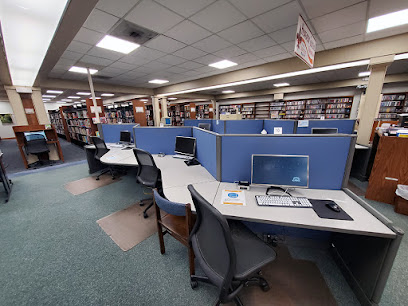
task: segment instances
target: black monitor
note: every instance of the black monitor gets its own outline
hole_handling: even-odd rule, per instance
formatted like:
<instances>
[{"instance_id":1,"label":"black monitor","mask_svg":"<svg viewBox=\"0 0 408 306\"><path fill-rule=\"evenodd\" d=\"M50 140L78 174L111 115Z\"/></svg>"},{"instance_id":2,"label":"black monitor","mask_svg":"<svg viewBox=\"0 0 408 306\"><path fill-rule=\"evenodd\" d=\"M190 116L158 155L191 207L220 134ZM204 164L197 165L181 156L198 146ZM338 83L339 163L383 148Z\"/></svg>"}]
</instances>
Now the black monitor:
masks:
<instances>
[{"instance_id":1,"label":"black monitor","mask_svg":"<svg viewBox=\"0 0 408 306\"><path fill-rule=\"evenodd\" d=\"M120 131L120 142L127 143L131 143L131 133L128 131Z\"/></svg>"},{"instance_id":2,"label":"black monitor","mask_svg":"<svg viewBox=\"0 0 408 306\"><path fill-rule=\"evenodd\" d=\"M288 187L307 188L309 179L309 156L303 155L277 155L255 154L252 155L251 176L251 184L256 185L269 186Z\"/></svg>"},{"instance_id":3,"label":"black monitor","mask_svg":"<svg viewBox=\"0 0 408 306\"><path fill-rule=\"evenodd\" d=\"M313 134L337 134L338 132L338 128L313 128L311 129L312 133Z\"/></svg>"},{"instance_id":4,"label":"black monitor","mask_svg":"<svg viewBox=\"0 0 408 306\"><path fill-rule=\"evenodd\" d=\"M175 148L175 153L194 157L195 156L196 144L196 138L192 137L188 137L178 136L176 137Z\"/></svg>"}]
</instances>

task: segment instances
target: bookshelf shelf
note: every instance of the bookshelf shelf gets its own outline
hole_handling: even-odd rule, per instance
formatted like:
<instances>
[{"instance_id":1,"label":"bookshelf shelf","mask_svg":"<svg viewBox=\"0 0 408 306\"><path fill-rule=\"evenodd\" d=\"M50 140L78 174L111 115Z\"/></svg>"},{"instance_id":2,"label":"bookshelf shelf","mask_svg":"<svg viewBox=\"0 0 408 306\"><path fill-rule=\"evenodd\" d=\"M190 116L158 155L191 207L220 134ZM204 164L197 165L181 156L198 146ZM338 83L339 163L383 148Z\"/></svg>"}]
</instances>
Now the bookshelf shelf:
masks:
<instances>
[{"instance_id":1,"label":"bookshelf shelf","mask_svg":"<svg viewBox=\"0 0 408 306\"><path fill-rule=\"evenodd\" d=\"M378 116L378 119L383 120L397 120L400 113L408 113L408 95L405 93L397 93L395 94L384 94L382 97L381 103Z\"/></svg>"}]
</instances>

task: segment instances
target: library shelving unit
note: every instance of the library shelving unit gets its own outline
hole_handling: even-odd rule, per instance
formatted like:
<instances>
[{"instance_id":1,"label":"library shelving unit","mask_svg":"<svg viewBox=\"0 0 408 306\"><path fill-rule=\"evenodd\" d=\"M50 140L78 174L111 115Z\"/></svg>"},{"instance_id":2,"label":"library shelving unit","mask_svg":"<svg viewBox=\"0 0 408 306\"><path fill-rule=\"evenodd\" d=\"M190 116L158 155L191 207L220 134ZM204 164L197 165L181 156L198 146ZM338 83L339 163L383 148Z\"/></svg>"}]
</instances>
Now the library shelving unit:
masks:
<instances>
[{"instance_id":1,"label":"library shelving unit","mask_svg":"<svg viewBox=\"0 0 408 306\"><path fill-rule=\"evenodd\" d=\"M184 125L184 119L186 119L185 114L186 107L189 107L189 105L185 105L178 104L170 106L169 117L171 117L171 121L173 126L180 126Z\"/></svg>"},{"instance_id":2,"label":"library shelving unit","mask_svg":"<svg viewBox=\"0 0 408 306\"><path fill-rule=\"evenodd\" d=\"M242 104L241 115L242 113L242 119L255 119L255 104L253 103L244 103L246 104Z\"/></svg>"},{"instance_id":3,"label":"library shelving unit","mask_svg":"<svg viewBox=\"0 0 408 306\"><path fill-rule=\"evenodd\" d=\"M63 106L56 110L49 110L50 121L51 123L54 127L58 136L64 138L68 141L71 141L66 120L63 113L63 110L67 108L67 106Z\"/></svg>"},{"instance_id":4,"label":"library shelving unit","mask_svg":"<svg viewBox=\"0 0 408 306\"><path fill-rule=\"evenodd\" d=\"M326 119L341 119L348 118L350 117L350 113L353 101L353 97L343 97L341 98L329 98L327 99L325 116Z\"/></svg>"},{"instance_id":5,"label":"library shelving unit","mask_svg":"<svg viewBox=\"0 0 408 306\"><path fill-rule=\"evenodd\" d=\"M235 104L231 105L220 105L219 108L219 113L222 114L239 114L241 113L241 109L242 105L240 104Z\"/></svg>"},{"instance_id":6,"label":"library shelving unit","mask_svg":"<svg viewBox=\"0 0 408 306\"><path fill-rule=\"evenodd\" d=\"M277 101L272 101L270 104L270 118L273 119L282 119L286 114L286 112L285 101L281 100Z\"/></svg>"},{"instance_id":7,"label":"library shelving unit","mask_svg":"<svg viewBox=\"0 0 408 306\"><path fill-rule=\"evenodd\" d=\"M133 123L135 122L133 106L132 102L122 102L118 103L115 103L112 105L105 106L105 112L106 122L110 124L123 123Z\"/></svg>"},{"instance_id":8,"label":"library shelving unit","mask_svg":"<svg viewBox=\"0 0 408 306\"><path fill-rule=\"evenodd\" d=\"M82 145L90 143L90 136L92 135L91 130L91 123L90 125L91 120L88 116L86 107L81 105L80 107L72 107L64 110L64 116L67 123L67 127L71 141L78 144Z\"/></svg>"},{"instance_id":9,"label":"library shelving unit","mask_svg":"<svg viewBox=\"0 0 408 306\"><path fill-rule=\"evenodd\" d=\"M296 100L294 101L286 101L285 106L286 104L286 111L285 116L282 117L285 119L303 119L306 102L305 100Z\"/></svg>"},{"instance_id":10,"label":"library shelving unit","mask_svg":"<svg viewBox=\"0 0 408 306\"><path fill-rule=\"evenodd\" d=\"M268 102L257 102L259 103L255 103L255 119L266 119L270 118L270 103Z\"/></svg>"},{"instance_id":11,"label":"library shelving unit","mask_svg":"<svg viewBox=\"0 0 408 306\"><path fill-rule=\"evenodd\" d=\"M154 126L153 110L153 106L150 104L146 104L145 107L145 114L147 122L147 126Z\"/></svg>"},{"instance_id":12,"label":"library shelving unit","mask_svg":"<svg viewBox=\"0 0 408 306\"><path fill-rule=\"evenodd\" d=\"M306 105L304 113L304 119L320 119L325 118L326 107L327 99L309 99L311 100L306 100Z\"/></svg>"},{"instance_id":13,"label":"library shelving unit","mask_svg":"<svg viewBox=\"0 0 408 306\"><path fill-rule=\"evenodd\" d=\"M199 119L211 119L213 118L213 114L212 107L210 104L202 104L196 106L196 118Z\"/></svg>"},{"instance_id":14,"label":"library shelving unit","mask_svg":"<svg viewBox=\"0 0 408 306\"><path fill-rule=\"evenodd\" d=\"M383 94L382 98L378 118L378 119L383 120L397 120L399 114L408 112L408 101L406 93L398 93L396 94Z\"/></svg>"}]
</instances>

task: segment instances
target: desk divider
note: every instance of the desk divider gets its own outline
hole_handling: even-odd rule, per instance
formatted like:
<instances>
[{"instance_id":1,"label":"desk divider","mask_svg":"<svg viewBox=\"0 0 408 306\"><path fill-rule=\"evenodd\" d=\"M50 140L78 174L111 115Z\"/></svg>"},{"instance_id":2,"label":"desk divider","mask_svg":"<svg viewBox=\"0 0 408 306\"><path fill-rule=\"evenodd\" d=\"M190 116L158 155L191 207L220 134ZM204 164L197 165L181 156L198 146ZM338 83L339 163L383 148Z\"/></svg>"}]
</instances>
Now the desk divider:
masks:
<instances>
[{"instance_id":1,"label":"desk divider","mask_svg":"<svg viewBox=\"0 0 408 306\"><path fill-rule=\"evenodd\" d=\"M225 120L212 120L214 121L212 125L212 131L213 131L219 134L225 134Z\"/></svg>"},{"instance_id":2,"label":"desk divider","mask_svg":"<svg viewBox=\"0 0 408 306\"><path fill-rule=\"evenodd\" d=\"M180 126L182 127L134 127L135 147L145 150L153 154L164 153L168 155L170 154L174 154L175 142L176 136L192 137L192 127L186 127Z\"/></svg>"},{"instance_id":3,"label":"desk divider","mask_svg":"<svg viewBox=\"0 0 408 306\"><path fill-rule=\"evenodd\" d=\"M215 121L216 120L208 119L185 119L184 122L184 126L198 127L199 123L210 123L211 125L211 130L212 132L213 121Z\"/></svg>"},{"instance_id":4,"label":"desk divider","mask_svg":"<svg viewBox=\"0 0 408 306\"><path fill-rule=\"evenodd\" d=\"M216 179L221 176L217 176L217 138L217 134L213 132L194 127L193 130L193 137L195 137L197 142L196 151L196 157L203 167L205 167L210 174Z\"/></svg>"},{"instance_id":5,"label":"desk divider","mask_svg":"<svg viewBox=\"0 0 408 306\"><path fill-rule=\"evenodd\" d=\"M338 128L338 132L344 134L353 134L354 130L355 122L357 120L351 119L340 119L338 120L308 120L308 127L300 127L299 125L299 120L296 132L298 134L311 134L312 132L312 128Z\"/></svg>"},{"instance_id":6,"label":"desk divider","mask_svg":"<svg viewBox=\"0 0 408 306\"><path fill-rule=\"evenodd\" d=\"M116 143L120 141L120 131L127 131L131 132L133 140L134 138L133 129L135 126L134 122L130 124L101 124L101 128L102 134L100 131L100 137L104 139L105 143Z\"/></svg>"},{"instance_id":7,"label":"desk divider","mask_svg":"<svg viewBox=\"0 0 408 306\"><path fill-rule=\"evenodd\" d=\"M295 132L295 125L296 121L294 120L264 120L264 125L263 129L265 129L266 130L268 134L274 134L274 128L277 127L281 127L282 129L282 134L294 134Z\"/></svg>"},{"instance_id":8,"label":"desk divider","mask_svg":"<svg viewBox=\"0 0 408 306\"><path fill-rule=\"evenodd\" d=\"M224 134L260 134L263 128L263 121L265 120L254 119L252 120L226 120L225 123L225 130Z\"/></svg>"}]
</instances>

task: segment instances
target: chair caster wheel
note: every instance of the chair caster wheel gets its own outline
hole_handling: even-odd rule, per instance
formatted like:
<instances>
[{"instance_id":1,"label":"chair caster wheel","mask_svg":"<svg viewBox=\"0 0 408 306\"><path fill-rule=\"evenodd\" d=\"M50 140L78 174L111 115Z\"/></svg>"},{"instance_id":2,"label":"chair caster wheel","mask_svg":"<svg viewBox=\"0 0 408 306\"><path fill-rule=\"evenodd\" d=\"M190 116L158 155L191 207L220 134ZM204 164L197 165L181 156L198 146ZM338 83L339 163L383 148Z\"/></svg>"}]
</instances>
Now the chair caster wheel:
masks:
<instances>
[{"instance_id":1,"label":"chair caster wheel","mask_svg":"<svg viewBox=\"0 0 408 306\"><path fill-rule=\"evenodd\" d=\"M143 215L145 219L149 217L148 216L146 212L144 212Z\"/></svg>"},{"instance_id":2,"label":"chair caster wheel","mask_svg":"<svg viewBox=\"0 0 408 306\"><path fill-rule=\"evenodd\" d=\"M267 283L262 283L261 286L261 290L264 292L266 292L270 290L269 284Z\"/></svg>"},{"instance_id":3,"label":"chair caster wheel","mask_svg":"<svg viewBox=\"0 0 408 306\"><path fill-rule=\"evenodd\" d=\"M112 180L115 180L115 177L112 177Z\"/></svg>"},{"instance_id":4,"label":"chair caster wheel","mask_svg":"<svg viewBox=\"0 0 408 306\"><path fill-rule=\"evenodd\" d=\"M198 286L198 282L194 280L190 280L190 284L192 289L196 289Z\"/></svg>"},{"instance_id":5,"label":"chair caster wheel","mask_svg":"<svg viewBox=\"0 0 408 306\"><path fill-rule=\"evenodd\" d=\"M96 180L100 180L98 176L96 179Z\"/></svg>"}]
</instances>

